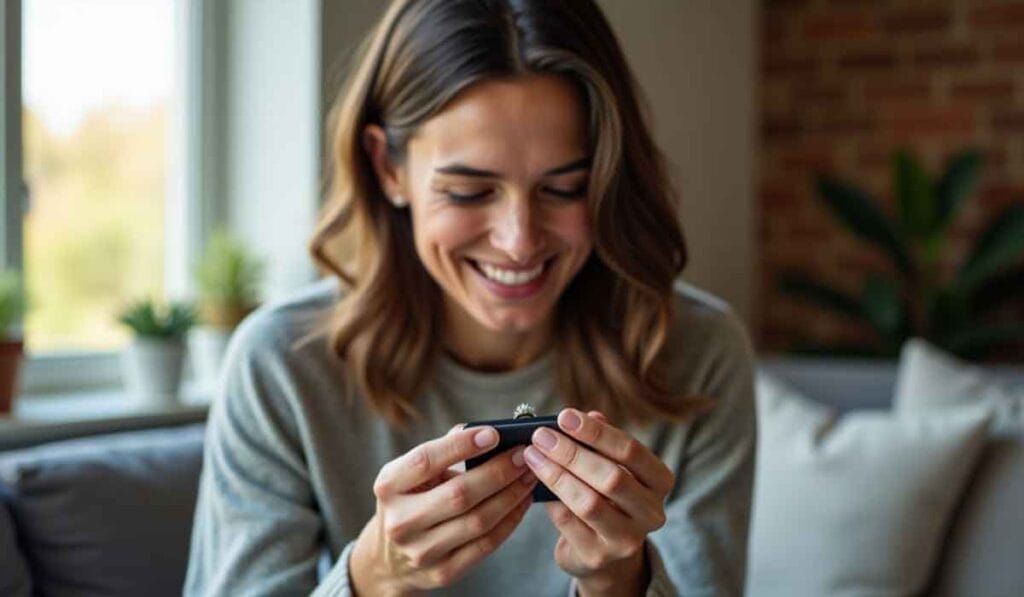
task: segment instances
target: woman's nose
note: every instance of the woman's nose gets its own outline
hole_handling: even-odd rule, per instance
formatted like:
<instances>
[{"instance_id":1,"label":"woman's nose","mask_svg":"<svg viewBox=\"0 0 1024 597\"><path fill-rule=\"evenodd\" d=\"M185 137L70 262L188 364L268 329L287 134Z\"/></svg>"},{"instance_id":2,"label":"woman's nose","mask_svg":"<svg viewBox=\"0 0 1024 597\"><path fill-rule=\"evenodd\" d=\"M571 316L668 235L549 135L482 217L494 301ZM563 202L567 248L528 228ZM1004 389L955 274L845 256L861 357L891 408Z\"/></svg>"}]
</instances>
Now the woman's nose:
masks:
<instances>
[{"instance_id":1,"label":"woman's nose","mask_svg":"<svg viewBox=\"0 0 1024 597\"><path fill-rule=\"evenodd\" d=\"M526 263L535 256L539 247L539 236L536 230L536 216L533 212L533 207L528 197L517 197L501 202L492 231L492 244L517 263Z\"/></svg>"}]
</instances>

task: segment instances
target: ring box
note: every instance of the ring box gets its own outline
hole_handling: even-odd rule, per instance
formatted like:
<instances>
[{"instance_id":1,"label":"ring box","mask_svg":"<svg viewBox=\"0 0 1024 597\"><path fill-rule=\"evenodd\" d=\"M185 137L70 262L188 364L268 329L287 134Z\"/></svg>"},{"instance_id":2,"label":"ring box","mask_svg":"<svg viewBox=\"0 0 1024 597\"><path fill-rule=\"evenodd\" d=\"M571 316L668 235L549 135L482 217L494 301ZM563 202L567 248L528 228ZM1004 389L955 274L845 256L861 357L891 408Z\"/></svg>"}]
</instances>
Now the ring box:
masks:
<instances>
[{"instance_id":1,"label":"ring box","mask_svg":"<svg viewBox=\"0 0 1024 597\"><path fill-rule=\"evenodd\" d=\"M532 436L535 430L540 427L547 427L558 432L557 416L549 416L535 417L530 416L518 418L471 422L466 424L465 428L484 426L493 426L499 434L499 443L495 448L483 454L466 460L466 467L467 471L486 462L492 458L508 450L521 445L525 446L532 444ZM559 501L558 497L548 489L549 488L539 481L533 490L533 502Z\"/></svg>"}]
</instances>

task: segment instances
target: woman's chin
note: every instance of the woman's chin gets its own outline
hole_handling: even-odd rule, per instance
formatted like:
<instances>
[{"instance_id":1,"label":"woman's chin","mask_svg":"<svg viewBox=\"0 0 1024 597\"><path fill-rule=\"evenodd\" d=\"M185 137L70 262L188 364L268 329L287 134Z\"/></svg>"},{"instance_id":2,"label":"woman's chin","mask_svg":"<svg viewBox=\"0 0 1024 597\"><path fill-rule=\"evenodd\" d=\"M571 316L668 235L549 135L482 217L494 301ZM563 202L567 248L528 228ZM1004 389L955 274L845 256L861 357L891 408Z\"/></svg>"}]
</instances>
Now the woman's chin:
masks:
<instances>
[{"instance_id":1,"label":"woman's chin","mask_svg":"<svg viewBox=\"0 0 1024 597\"><path fill-rule=\"evenodd\" d=\"M482 318L476 318L479 324L491 332L502 335L526 335L544 329L550 318L550 312L540 313L518 313L489 314Z\"/></svg>"}]
</instances>

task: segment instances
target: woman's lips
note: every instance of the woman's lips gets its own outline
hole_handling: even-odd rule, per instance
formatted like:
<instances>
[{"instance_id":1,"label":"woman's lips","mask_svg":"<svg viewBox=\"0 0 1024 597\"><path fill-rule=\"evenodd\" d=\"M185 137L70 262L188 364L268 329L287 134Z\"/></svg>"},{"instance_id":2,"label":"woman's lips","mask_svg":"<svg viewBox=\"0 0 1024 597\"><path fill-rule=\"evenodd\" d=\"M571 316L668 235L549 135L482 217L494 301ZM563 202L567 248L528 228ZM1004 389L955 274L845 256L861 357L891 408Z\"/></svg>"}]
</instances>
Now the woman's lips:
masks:
<instances>
[{"instance_id":1,"label":"woman's lips","mask_svg":"<svg viewBox=\"0 0 1024 597\"><path fill-rule=\"evenodd\" d=\"M545 285L552 265L556 258L554 257L544 262L543 270L536 278L524 284L509 286L487 277L480 267L479 263L472 259L466 259L490 293L504 299L521 299L531 297L539 292ZM532 268L520 268L519 271L528 270Z\"/></svg>"}]
</instances>

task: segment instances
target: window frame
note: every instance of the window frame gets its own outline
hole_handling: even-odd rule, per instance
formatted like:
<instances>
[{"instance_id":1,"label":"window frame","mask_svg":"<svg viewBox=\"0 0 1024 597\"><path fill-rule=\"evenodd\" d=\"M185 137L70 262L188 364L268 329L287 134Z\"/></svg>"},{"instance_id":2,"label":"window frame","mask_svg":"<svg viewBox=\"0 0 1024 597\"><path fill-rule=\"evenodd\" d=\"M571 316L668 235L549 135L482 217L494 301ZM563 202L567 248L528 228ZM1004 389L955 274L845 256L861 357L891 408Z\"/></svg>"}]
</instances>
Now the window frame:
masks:
<instances>
[{"instance_id":1,"label":"window frame","mask_svg":"<svg viewBox=\"0 0 1024 597\"><path fill-rule=\"evenodd\" d=\"M165 287L169 299L185 299L193 294L192 267L212 229L224 221L223 188L223 137L216 128L223 101L221 69L224 54L225 8L216 0L174 0L175 21L178 26L175 51L176 79L174 104L180 108L170 113L168 149L168 163L172 170L168 177L165 234ZM30 190L24 180L21 115L22 31L22 0L0 0L0 46L4 51L3 78L4 94L0 102L0 131L3 137L4 160L0 172L6 182L0 193L5 221L0 231L0 262L7 268L23 269L22 216L30 198ZM20 395L55 394L118 387L121 383L120 350L108 351L56 352L36 355L26 353L20 375Z\"/></svg>"}]
</instances>

